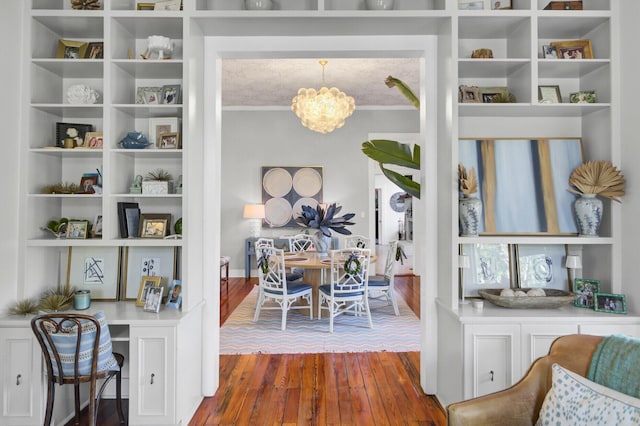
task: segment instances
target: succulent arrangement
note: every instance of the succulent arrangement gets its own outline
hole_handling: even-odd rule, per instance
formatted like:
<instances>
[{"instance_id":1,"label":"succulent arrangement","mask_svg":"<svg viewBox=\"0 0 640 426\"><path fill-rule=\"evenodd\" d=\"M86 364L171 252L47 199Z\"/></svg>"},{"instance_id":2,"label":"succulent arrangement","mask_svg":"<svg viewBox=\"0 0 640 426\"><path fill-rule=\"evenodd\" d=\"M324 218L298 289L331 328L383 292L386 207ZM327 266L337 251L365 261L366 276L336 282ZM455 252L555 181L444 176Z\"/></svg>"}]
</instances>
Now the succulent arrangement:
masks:
<instances>
[{"instance_id":1,"label":"succulent arrangement","mask_svg":"<svg viewBox=\"0 0 640 426\"><path fill-rule=\"evenodd\" d=\"M624 195L625 181L623 174L609 161L599 160L584 163L575 169L571 174L569 180L569 184L576 189L569 189L570 192L578 194L592 194L599 195L620 203L619 197Z\"/></svg>"},{"instance_id":2,"label":"succulent arrangement","mask_svg":"<svg viewBox=\"0 0 640 426\"><path fill-rule=\"evenodd\" d=\"M353 225L356 223L349 221L356 215L352 212L339 217L335 215L343 208L334 203L324 208L320 204L315 208L308 205L301 206L302 211L300 216L295 220L300 226L318 229L324 236L331 237L331 230L344 235L350 235L351 231L346 228L347 225Z\"/></svg>"},{"instance_id":3,"label":"succulent arrangement","mask_svg":"<svg viewBox=\"0 0 640 426\"><path fill-rule=\"evenodd\" d=\"M459 191L467 197L474 193L478 191L478 183L474 168L472 167L468 172L463 164L458 164L458 185Z\"/></svg>"}]
</instances>

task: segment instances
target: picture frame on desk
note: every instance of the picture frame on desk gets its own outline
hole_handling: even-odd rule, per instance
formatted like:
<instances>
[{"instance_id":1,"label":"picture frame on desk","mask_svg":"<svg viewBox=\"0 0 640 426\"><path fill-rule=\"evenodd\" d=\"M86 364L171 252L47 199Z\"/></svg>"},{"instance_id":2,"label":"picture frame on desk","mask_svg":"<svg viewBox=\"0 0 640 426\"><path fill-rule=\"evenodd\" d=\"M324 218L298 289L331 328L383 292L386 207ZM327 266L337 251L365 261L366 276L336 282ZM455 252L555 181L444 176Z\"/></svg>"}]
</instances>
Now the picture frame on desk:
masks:
<instances>
[{"instance_id":1,"label":"picture frame on desk","mask_svg":"<svg viewBox=\"0 0 640 426\"><path fill-rule=\"evenodd\" d=\"M145 276L156 276L165 277L165 282L169 282L176 278L177 264L177 248L173 247L144 247L133 246L129 247L125 247L123 257L123 300L136 300L141 280Z\"/></svg>"},{"instance_id":2,"label":"picture frame on desk","mask_svg":"<svg viewBox=\"0 0 640 426\"><path fill-rule=\"evenodd\" d=\"M593 309L595 300L595 294L600 292L600 281L592 279L576 278L574 284L574 292L577 296L574 302L574 306L584 308L588 308Z\"/></svg>"},{"instance_id":3,"label":"picture frame on desk","mask_svg":"<svg viewBox=\"0 0 640 426\"><path fill-rule=\"evenodd\" d=\"M166 304L168 308L179 309L181 306L183 285L181 280L173 280L169 286L169 290L167 294L167 300Z\"/></svg>"},{"instance_id":4,"label":"picture frame on desk","mask_svg":"<svg viewBox=\"0 0 640 426\"><path fill-rule=\"evenodd\" d=\"M153 288L161 288L162 277L158 276L143 276L141 279L138 291L138 295L136 301L136 306L141 307L145 307L149 294Z\"/></svg>"},{"instance_id":5,"label":"picture frame on desk","mask_svg":"<svg viewBox=\"0 0 640 426\"><path fill-rule=\"evenodd\" d=\"M66 289L73 288L77 290L90 290L92 300L99 301L117 301L119 292L119 274L121 262L121 252L120 247L78 246L69 246L67 254L67 266Z\"/></svg>"},{"instance_id":6,"label":"picture frame on desk","mask_svg":"<svg viewBox=\"0 0 640 426\"><path fill-rule=\"evenodd\" d=\"M156 287L149 289L146 300L144 305L143 310L147 312L151 312L155 313L159 312L160 307L162 303L162 296L164 289L163 287Z\"/></svg>"},{"instance_id":7,"label":"picture frame on desk","mask_svg":"<svg viewBox=\"0 0 640 426\"><path fill-rule=\"evenodd\" d=\"M624 294L596 293L594 296L595 300L594 305L594 310L598 312L614 313L619 314L627 314L626 300L626 296Z\"/></svg>"}]
</instances>

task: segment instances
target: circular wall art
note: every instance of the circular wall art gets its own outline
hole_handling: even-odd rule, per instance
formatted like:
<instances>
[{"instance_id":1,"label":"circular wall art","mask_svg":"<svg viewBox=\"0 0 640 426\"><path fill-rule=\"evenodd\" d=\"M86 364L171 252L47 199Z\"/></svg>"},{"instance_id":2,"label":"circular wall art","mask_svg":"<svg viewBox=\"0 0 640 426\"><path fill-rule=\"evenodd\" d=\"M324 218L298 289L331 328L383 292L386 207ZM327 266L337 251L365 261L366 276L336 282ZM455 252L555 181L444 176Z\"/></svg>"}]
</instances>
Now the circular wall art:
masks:
<instances>
[{"instance_id":1,"label":"circular wall art","mask_svg":"<svg viewBox=\"0 0 640 426\"><path fill-rule=\"evenodd\" d=\"M283 168L272 168L265 173L263 179L263 188L271 197L282 197L289 193L293 184L291 174Z\"/></svg>"},{"instance_id":2,"label":"circular wall art","mask_svg":"<svg viewBox=\"0 0 640 426\"><path fill-rule=\"evenodd\" d=\"M400 212L398 213L404 212L405 208L404 196L406 196L406 192L396 192L391 196L389 201L390 205L390 207L396 212Z\"/></svg>"}]
</instances>

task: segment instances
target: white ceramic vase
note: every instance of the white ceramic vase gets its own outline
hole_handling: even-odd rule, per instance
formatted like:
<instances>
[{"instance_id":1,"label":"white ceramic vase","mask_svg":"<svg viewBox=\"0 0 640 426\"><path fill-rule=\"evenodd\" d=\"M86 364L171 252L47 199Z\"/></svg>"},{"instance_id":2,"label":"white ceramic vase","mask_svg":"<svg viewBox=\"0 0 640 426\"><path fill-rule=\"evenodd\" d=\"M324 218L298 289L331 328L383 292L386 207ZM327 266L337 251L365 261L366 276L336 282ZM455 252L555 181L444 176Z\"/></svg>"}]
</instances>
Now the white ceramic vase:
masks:
<instances>
[{"instance_id":1,"label":"white ceramic vase","mask_svg":"<svg viewBox=\"0 0 640 426\"><path fill-rule=\"evenodd\" d=\"M581 194L579 198L574 203L574 210L579 236L584 237L597 237L598 235L603 213L603 202L594 194Z\"/></svg>"},{"instance_id":2,"label":"white ceramic vase","mask_svg":"<svg viewBox=\"0 0 640 426\"><path fill-rule=\"evenodd\" d=\"M317 231L313 236L313 241L317 254L321 257L325 257L328 255L328 251L331 243L331 237L328 237L323 234L322 231Z\"/></svg>"},{"instance_id":3,"label":"white ceramic vase","mask_svg":"<svg viewBox=\"0 0 640 426\"><path fill-rule=\"evenodd\" d=\"M465 196L459 200L459 220L461 231L461 236L478 236L479 226L482 216L482 203L480 199L474 196L469 197Z\"/></svg>"}]
</instances>

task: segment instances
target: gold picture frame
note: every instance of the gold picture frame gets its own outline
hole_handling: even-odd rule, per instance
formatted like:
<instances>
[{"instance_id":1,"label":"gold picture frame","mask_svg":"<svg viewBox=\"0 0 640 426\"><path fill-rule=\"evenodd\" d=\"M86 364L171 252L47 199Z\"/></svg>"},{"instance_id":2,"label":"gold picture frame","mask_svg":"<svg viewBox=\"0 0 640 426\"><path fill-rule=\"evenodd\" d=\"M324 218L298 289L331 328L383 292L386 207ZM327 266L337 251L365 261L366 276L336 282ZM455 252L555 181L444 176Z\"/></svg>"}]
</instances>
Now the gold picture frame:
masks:
<instances>
[{"instance_id":1,"label":"gold picture frame","mask_svg":"<svg viewBox=\"0 0 640 426\"><path fill-rule=\"evenodd\" d=\"M137 10L140 11L145 11L154 10L155 8L155 3L151 2L139 2L141 3L137 3Z\"/></svg>"},{"instance_id":2,"label":"gold picture frame","mask_svg":"<svg viewBox=\"0 0 640 426\"><path fill-rule=\"evenodd\" d=\"M81 59L85 58L86 52L88 46L88 42L77 41L64 39L60 39L58 45L57 53L55 58L66 59Z\"/></svg>"},{"instance_id":3,"label":"gold picture frame","mask_svg":"<svg viewBox=\"0 0 640 426\"><path fill-rule=\"evenodd\" d=\"M157 136L158 142L158 149L180 149L180 134L177 132L170 132L168 133L164 133Z\"/></svg>"},{"instance_id":4,"label":"gold picture frame","mask_svg":"<svg viewBox=\"0 0 640 426\"><path fill-rule=\"evenodd\" d=\"M461 85L459 88L459 101L462 103L480 103L481 101L479 90L479 86L472 86Z\"/></svg>"},{"instance_id":5,"label":"gold picture frame","mask_svg":"<svg viewBox=\"0 0 640 426\"><path fill-rule=\"evenodd\" d=\"M478 95L479 102L486 103L504 103L508 101L509 97L509 92L508 87L504 86L498 86L496 87L480 87L479 90L479 97Z\"/></svg>"},{"instance_id":6,"label":"gold picture frame","mask_svg":"<svg viewBox=\"0 0 640 426\"><path fill-rule=\"evenodd\" d=\"M168 223L167 219L151 218L147 219L142 219L141 221L140 238L155 238L160 239L164 238L167 234L167 229Z\"/></svg>"},{"instance_id":7,"label":"gold picture frame","mask_svg":"<svg viewBox=\"0 0 640 426\"><path fill-rule=\"evenodd\" d=\"M556 47L558 59L594 59L591 41L588 39L583 39L581 40L555 41L550 43L550 46Z\"/></svg>"},{"instance_id":8,"label":"gold picture frame","mask_svg":"<svg viewBox=\"0 0 640 426\"><path fill-rule=\"evenodd\" d=\"M138 294L136 301L136 306L140 307L144 307L146 302L147 296L151 288L161 287L162 277L160 276L142 276L140 284Z\"/></svg>"}]
</instances>

